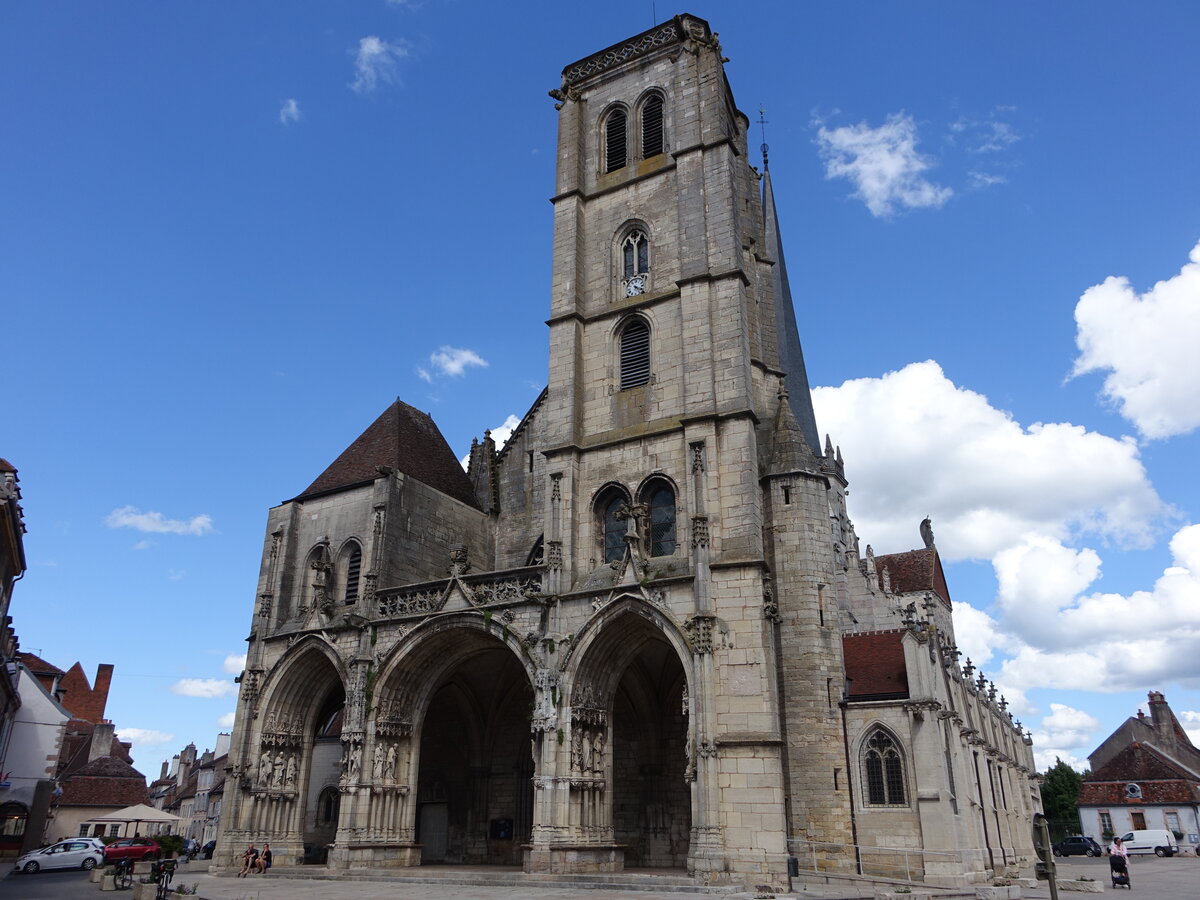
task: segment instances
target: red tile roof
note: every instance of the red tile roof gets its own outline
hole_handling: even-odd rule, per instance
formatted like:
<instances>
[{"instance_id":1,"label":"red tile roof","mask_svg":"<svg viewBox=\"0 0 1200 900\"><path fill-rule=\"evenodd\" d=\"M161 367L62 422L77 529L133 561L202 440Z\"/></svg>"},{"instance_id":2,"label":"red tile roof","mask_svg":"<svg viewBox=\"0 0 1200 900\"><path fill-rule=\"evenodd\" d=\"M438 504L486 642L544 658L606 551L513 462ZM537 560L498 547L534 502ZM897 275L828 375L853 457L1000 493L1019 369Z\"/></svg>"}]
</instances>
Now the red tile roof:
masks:
<instances>
[{"instance_id":1,"label":"red tile roof","mask_svg":"<svg viewBox=\"0 0 1200 900\"><path fill-rule=\"evenodd\" d=\"M1162 803L1200 803L1200 779L1148 744L1133 742L1098 770L1084 777L1078 802L1082 805L1097 806L1139 805ZM1141 791L1141 796L1129 797L1125 789L1129 783L1136 783Z\"/></svg>"},{"instance_id":2,"label":"red tile roof","mask_svg":"<svg viewBox=\"0 0 1200 900\"><path fill-rule=\"evenodd\" d=\"M18 653L18 657L30 672L35 675L43 674L54 675L60 675L65 674L62 670L53 664L48 662L34 654L22 651Z\"/></svg>"},{"instance_id":3,"label":"red tile roof","mask_svg":"<svg viewBox=\"0 0 1200 900\"><path fill-rule=\"evenodd\" d=\"M123 760L102 756L84 766L62 784L62 794L57 801L57 806L98 806L119 808L148 802L149 795L144 776Z\"/></svg>"},{"instance_id":4,"label":"red tile roof","mask_svg":"<svg viewBox=\"0 0 1200 900\"><path fill-rule=\"evenodd\" d=\"M876 556L875 563L879 586L883 589L883 570L888 570L892 591L899 593L930 591L937 595L948 607L951 603L948 587L938 553L933 547L899 553Z\"/></svg>"},{"instance_id":5,"label":"red tile roof","mask_svg":"<svg viewBox=\"0 0 1200 900\"><path fill-rule=\"evenodd\" d=\"M431 417L397 399L310 485L295 500L368 483L379 477L378 466L388 466L473 507L478 507L472 486L460 463Z\"/></svg>"},{"instance_id":6,"label":"red tile roof","mask_svg":"<svg viewBox=\"0 0 1200 900\"><path fill-rule=\"evenodd\" d=\"M890 699L907 697L909 689L902 642L905 629L890 630L843 635L843 648L846 677L850 679L849 700Z\"/></svg>"}]
</instances>

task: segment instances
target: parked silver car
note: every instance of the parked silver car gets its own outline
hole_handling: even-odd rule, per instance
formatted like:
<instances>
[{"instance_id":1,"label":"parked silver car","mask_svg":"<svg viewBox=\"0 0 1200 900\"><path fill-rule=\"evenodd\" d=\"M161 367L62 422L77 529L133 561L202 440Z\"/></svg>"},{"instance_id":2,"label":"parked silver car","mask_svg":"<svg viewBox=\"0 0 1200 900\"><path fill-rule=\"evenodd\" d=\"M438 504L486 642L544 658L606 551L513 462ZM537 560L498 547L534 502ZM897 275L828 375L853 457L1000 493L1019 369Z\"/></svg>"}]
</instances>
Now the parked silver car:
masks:
<instances>
[{"instance_id":1,"label":"parked silver car","mask_svg":"<svg viewBox=\"0 0 1200 900\"><path fill-rule=\"evenodd\" d=\"M31 874L43 869L72 868L92 869L103 862L103 855L89 839L76 838L61 841L44 848L23 855L15 862L15 869L25 873Z\"/></svg>"}]
</instances>

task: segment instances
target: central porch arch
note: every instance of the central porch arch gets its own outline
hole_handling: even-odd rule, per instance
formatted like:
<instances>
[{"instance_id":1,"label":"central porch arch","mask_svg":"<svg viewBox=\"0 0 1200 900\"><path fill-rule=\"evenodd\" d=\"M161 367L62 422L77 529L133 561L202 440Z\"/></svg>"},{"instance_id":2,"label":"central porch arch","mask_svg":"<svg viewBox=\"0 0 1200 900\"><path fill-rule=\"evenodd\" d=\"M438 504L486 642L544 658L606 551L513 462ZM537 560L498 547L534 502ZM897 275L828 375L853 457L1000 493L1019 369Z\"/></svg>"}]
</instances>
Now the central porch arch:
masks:
<instances>
[{"instance_id":1,"label":"central porch arch","mask_svg":"<svg viewBox=\"0 0 1200 900\"><path fill-rule=\"evenodd\" d=\"M380 699L376 709L376 743L381 746L393 734L404 747L410 796L405 812L413 842L420 845L420 863L518 865L532 828L534 763L530 738L530 718L534 695L530 676L511 634L477 614L466 613L440 617L417 630L380 680Z\"/></svg>"}]
</instances>

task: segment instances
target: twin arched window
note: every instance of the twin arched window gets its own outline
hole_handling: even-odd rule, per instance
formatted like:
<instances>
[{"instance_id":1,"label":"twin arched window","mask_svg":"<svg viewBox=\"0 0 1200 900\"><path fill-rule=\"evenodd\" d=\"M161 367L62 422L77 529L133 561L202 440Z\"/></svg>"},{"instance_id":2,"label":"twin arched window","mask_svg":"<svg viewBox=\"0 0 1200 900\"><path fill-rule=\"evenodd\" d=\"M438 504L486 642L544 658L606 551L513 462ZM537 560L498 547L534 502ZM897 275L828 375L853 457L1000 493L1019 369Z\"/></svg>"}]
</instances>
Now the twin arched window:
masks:
<instances>
[{"instance_id":1,"label":"twin arched window","mask_svg":"<svg viewBox=\"0 0 1200 900\"><path fill-rule=\"evenodd\" d=\"M603 123L603 170L606 174L622 168L631 162L630 145L640 151L639 158L646 159L664 152L666 148L664 118L665 99L658 91L651 91L640 103L638 120L640 140L630 142L629 115L624 107L615 107L605 117Z\"/></svg>"},{"instance_id":2,"label":"twin arched window","mask_svg":"<svg viewBox=\"0 0 1200 900\"><path fill-rule=\"evenodd\" d=\"M892 736L882 728L876 728L864 744L863 759L866 804L873 806L907 806L903 764L898 745Z\"/></svg>"},{"instance_id":3,"label":"twin arched window","mask_svg":"<svg viewBox=\"0 0 1200 900\"><path fill-rule=\"evenodd\" d=\"M604 563L619 562L624 557L626 537L630 532L631 517L644 517L644 522L633 522L636 534L639 530L644 550L652 557L674 555L676 548L676 501L674 489L665 478L655 477L644 486L640 495L640 508L631 507L630 498L623 488L614 486L601 493L596 505Z\"/></svg>"}]
</instances>

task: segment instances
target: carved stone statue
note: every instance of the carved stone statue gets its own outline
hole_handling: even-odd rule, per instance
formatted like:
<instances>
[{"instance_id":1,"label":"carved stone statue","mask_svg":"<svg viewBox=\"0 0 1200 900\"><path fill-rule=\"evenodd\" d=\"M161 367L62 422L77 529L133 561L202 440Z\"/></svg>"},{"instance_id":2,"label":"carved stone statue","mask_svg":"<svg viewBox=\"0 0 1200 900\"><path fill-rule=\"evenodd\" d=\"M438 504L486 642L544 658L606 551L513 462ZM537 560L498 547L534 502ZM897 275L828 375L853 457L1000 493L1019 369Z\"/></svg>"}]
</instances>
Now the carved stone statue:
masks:
<instances>
[{"instance_id":1,"label":"carved stone statue","mask_svg":"<svg viewBox=\"0 0 1200 900\"><path fill-rule=\"evenodd\" d=\"M388 779L394 779L397 760L397 752L394 744L389 746L387 753L385 767L385 774Z\"/></svg>"},{"instance_id":2,"label":"carved stone statue","mask_svg":"<svg viewBox=\"0 0 1200 900\"><path fill-rule=\"evenodd\" d=\"M263 751L259 763L259 767L258 780L261 787L269 787L273 769L272 757L269 751Z\"/></svg>"},{"instance_id":3,"label":"carved stone statue","mask_svg":"<svg viewBox=\"0 0 1200 900\"><path fill-rule=\"evenodd\" d=\"M934 549L934 536L931 524L931 518L925 517L920 524L920 533L926 549Z\"/></svg>"},{"instance_id":4,"label":"carved stone statue","mask_svg":"<svg viewBox=\"0 0 1200 900\"><path fill-rule=\"evenodd\" d=\"M273 767L273 784L278 787L283 785L285 777L286 761L284 755L281 750L275 757Z\"/></svg>"},{"instance_id":5,"label":"carved stone statue","mask_svg":"<svg viewBox=\"0 0 1200 900\"><path fill-rule=\"evenodd\" d=\"M290 787L294 787L296 783L298 764L296 754L290 754L287 760L285 779L286 786Z\"/></svg>"},{"instance_id":6,"label":"carved stone statue","mask_svg":"<svg viewBox=\"0 0 1200 900\"><path fill-rule=\"evenodd\" d=\"M376 747L373 757L372 778L377 782L382 780L384 773L386 755L383 746L380 745Z\"/></svg>"}]
</instances>

